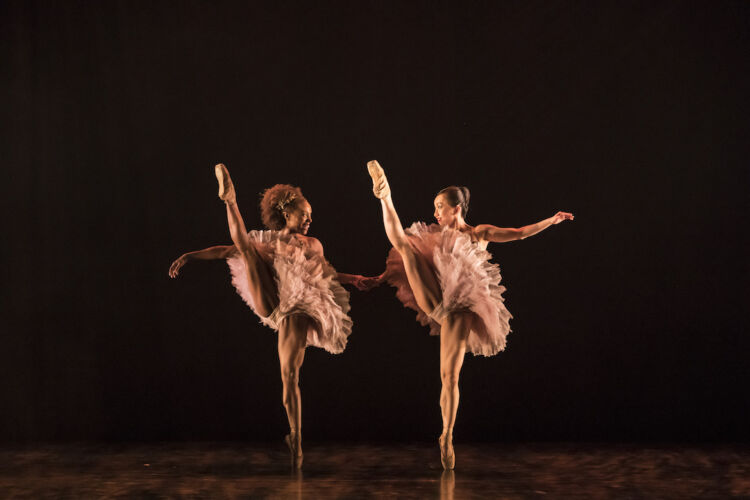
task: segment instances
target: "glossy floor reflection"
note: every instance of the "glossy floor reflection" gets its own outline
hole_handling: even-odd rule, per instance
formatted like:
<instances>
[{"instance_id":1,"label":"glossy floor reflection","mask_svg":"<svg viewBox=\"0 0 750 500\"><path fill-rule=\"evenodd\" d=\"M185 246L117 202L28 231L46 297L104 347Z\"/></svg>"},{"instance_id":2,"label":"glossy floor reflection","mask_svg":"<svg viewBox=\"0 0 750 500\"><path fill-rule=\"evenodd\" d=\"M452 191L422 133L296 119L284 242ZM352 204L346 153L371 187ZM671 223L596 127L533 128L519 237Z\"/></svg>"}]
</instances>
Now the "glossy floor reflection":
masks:
<instances>
[{"instance_id":1,"label":"glossy floor reflection","mask_svg":"<svg viewBox=\"0 0 750 500\"><path fill-rule=\"evenodd\" d=\"M285 498L294 499L411 498L466 499L477 498L725 498L750 496L750 448L737 447L665 447L594 445L456 445L457 461L455 472L445 473L440 469L437 446L425 445L340 445L306 444L304 470L292 472L283 446L219 443L194 444L37 446L0 449L0 498Z\"/></svg>"}]
</instances>

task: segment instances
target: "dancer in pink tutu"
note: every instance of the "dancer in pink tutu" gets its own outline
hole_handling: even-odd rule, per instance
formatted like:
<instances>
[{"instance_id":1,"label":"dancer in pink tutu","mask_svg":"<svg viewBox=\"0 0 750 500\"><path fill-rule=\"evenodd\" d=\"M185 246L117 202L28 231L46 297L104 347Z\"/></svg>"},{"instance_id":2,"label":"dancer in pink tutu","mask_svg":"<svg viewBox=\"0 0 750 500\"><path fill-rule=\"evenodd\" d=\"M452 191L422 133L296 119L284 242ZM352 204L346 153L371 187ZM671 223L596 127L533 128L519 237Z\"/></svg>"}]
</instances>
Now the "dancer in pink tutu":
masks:
<instances>
[{"instance_id":1,"label":"dancer in pink tutu","mask_svg":"<svg viewBox=\"0 0 750 500\"><path fill-rule=\"evenodd\" d=\"M469 205L469 189L453 186L441 190L434 200L434 215L439 225L429 225L419 222L404 230L394 207L388 182L383 170L375 160L367 165L373 181L373 192L381 201L386 234L394 248L389 254L383 279L397 288L397 296L404 305L417 311L417 318L421 324L431 326L431 335L440 335L440 360L442 387L440 399L443 427L439 440L442 466L447 470L454 469L453 431L459 400L458 378L466 350L476 355L492 356L505 348L511 315L503 304L501 278L498 266L489 262L491 256L486 250L488 242L504 242L526 238L564 220L573 220L573 214L562 212L535 224L518 228L501 228L490 225L471 226L464 221Z\"/></svg>"},{"instance_id":2,"label":"dancer in pink tutu","mask_svg":"<svg viewBox=\"0 0 750 500\"><path fill-rule=\"evenodd\" d=\"M345 348L353 324L349 316L349 294L340 284L351 284L364 291L377 284L377 278L337 273L325 259L321 243L315 238L306 236L312 220L312 209L299 188L281 183L266 190L262 195L261 212L263 222L270 230L247 232L237 204L235 191L227 169L222 163L214 167L219 184L219 197L225 202L228 222L233 245L216 246L184 254L172 263L168 274L174 278L186 263L193 260L226 259L232 274L232 282L241 297L259 317L262 323L278 331L278 348L283 388L283 401L291 430L285 439L290 449L294 466L301 467L303 458L301 443L301 402L298 380L306 346L313 346L322 348L333 354L341 353Z\"/></svg>"}]
</instances>

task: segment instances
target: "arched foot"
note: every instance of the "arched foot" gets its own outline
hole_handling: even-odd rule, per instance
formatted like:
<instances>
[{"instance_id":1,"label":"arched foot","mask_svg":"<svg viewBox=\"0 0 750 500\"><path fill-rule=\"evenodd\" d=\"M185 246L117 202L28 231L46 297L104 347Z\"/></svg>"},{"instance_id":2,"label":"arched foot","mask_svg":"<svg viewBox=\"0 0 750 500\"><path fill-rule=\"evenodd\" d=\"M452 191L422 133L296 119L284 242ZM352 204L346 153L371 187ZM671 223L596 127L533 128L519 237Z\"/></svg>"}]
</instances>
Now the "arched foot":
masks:
<instances>
[{"instance_id":1,"label":"arched foot","mask_svg":"<svg viewBox=\"0 0 750 500\"><path fill-rule=\"evenodd\" d=\"M293 469L301 469L303 461L303 454L301 450L301 446L297 438L290 433L285 436L284 440L288 447L290 451L291 460L291 464Z\"/></svg>"},{"instance_id":2,"label":"arched foot","mask_svg":"<svg viewBox=\"0 0 750 500\"><path fill-rule=\"evenodd\" d=\"M228 203L232 203L236 202L236 196L233 184L226 167L222 164L217 164L215 167L215 173L219 186L218 197Z\"/></svg>"},{"instance_id":3,"label":"arched foot","mask_svg":"<svg viewBox=\"0 0 750 500\"><path fill-rule=\"evenodd\" d=\"M453 470L455 466L455 455L452 440L452 436L448 436L444 434L439 437L439 443L441 455L441 462L444 470Z\"/></svg>"},{"instance_id":4,"label":"arched foot","mask_svg":"<svg viewBox=\"0 0 750 500\"><path fill-rule=\"evenodd\" d=\"M367 167L373 183L373 192L376 198L381 199L385 198L390 195L390 190L388 182L384 172L382 168L377 161L374 160L367 163Z\"/></svg>"}]
</instances>

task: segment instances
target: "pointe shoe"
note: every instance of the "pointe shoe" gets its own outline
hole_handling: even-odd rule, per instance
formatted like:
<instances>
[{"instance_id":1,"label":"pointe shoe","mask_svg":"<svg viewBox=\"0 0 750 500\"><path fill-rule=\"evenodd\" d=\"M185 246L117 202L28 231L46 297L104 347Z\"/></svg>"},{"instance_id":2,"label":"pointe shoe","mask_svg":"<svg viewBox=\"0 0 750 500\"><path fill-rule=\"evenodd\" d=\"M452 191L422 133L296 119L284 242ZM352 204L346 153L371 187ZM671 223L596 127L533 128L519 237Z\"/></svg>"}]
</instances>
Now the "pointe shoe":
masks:
<instances>
[{"instance_id":1,"label":"pointe shoe","mask_svg":"<svg viewBox=\"0 0 750 500\"><path fill-rule=\"evenodd\" d=\"M374 160L367 163L368 170L373 182L373 192L376 198L381 199L385 198L390 195L390 188L386 177L384 171L377 161Z\"/></svg>"},{"instance_id":2,"label":"pointe shoe","mask_svg":"<svg viewBox=\"0 0 750 500\"><path fill-rule=\"evenodd\" d=\"M296 445L292 439L291 434L287 434L284 438L285 442L289 448L291 455L292 468L297 469L301 469L303 461L303 454L299 451L297 449Z\"/></svg>"},{"instance_id":3,"label":"pointe shoe","mask_svg":"<svg viewBox=\"0 0 750 500\"><path fill-rule=\"evenodd\" d=\"M219 198L228 203L234 203L236 200L236 196L233 184L227 169L224 164L217 164L215 167L215 174L219 184L219 189L218 194Z\"/></svg>"},{"instance_id":4,"label":"pointe shoe","mask_svg":"<svg viewBox=\"0 0 750 500\"><path fill-rule=\"evenodd\" d=\"M453 470L455 466L455 453L453 448L452 439L448 441L446 437L441 436L439 439L440 450L441 454L441 462L444 470Z\"/></svg>"}]
</instances>

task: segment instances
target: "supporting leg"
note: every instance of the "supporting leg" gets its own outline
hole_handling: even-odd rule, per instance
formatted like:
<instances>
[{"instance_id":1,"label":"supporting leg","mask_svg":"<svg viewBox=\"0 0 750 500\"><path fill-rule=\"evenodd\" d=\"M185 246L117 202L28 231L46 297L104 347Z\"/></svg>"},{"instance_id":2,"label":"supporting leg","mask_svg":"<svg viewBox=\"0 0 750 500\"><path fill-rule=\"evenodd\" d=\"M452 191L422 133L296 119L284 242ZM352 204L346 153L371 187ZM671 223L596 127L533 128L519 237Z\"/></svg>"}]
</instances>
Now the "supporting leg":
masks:
<instances>
[{"instance_id":1,"label":"supporting leg","mask_svg":"<svg viewBox=\"0 0 750 500\"><path fill-rule=\"evenodd\" d=\"M290 428L290 432L285 439L291 451L293 467L301 468L303 457L301 442L301 396L299 388L299 374L303 361L308 329L313 327L313 322L308 316L297 314L285 318L281 323L279 333L278 348L283 389L283 404L287 414Z\"/></svg>"},{"instance_id":2,"label":"supporting leg","mask_svg":"<svg viewBox=\"0 0 750 500\"><path fill-rule=\"evenodd\" d=\"M453 449L453 432L459 401L459 392L458 381L466 350L466 343L473 320L473 314L465 312L449 313L441 326L441 355L440 363L442 387L440 401L443 423L443 429L439 441L441 452L441 459L444 469L449 470L453 469L455 465L455 457Z\"/></svg>"}]
</instances>

